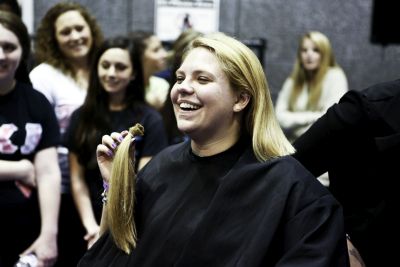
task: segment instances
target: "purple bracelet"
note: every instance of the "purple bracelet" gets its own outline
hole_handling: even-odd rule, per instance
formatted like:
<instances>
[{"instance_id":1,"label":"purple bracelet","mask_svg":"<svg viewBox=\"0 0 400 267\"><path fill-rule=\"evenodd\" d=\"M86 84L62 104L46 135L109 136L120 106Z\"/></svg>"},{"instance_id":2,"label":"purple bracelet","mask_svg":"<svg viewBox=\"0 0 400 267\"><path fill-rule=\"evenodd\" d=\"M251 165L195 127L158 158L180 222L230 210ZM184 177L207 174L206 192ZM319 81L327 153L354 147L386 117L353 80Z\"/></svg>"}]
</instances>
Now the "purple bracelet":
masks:
<instances>
[{"instance_id":1,"label":"purple bracelet","mask_svg":"<svg viewBox=\"0 0 400 267\"><path fill-rule=\"evenodd\" d=\"M103 180L103 187L105 191L108 191L109 187L109 183L107 183L107 182Z\"/></svg>"}]
</instances>

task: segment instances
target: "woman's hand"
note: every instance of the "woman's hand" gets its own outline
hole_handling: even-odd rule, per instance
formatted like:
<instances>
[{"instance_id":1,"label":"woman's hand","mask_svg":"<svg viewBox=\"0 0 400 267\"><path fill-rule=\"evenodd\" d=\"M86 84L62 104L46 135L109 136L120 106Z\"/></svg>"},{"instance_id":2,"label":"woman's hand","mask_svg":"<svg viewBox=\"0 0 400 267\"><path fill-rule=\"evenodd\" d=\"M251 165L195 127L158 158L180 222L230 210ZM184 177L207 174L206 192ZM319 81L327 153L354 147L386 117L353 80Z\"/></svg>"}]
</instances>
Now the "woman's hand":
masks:
<instances>
[{"instance_id":1,"label":"woman's hand","mask_svg":"<svg viewBox=\"0 0 400 267\"><path fill-rule=\"evenodd\" d=\"M102 138L102 143L97 146L96 155L99 168L104 181L109 182L111 175L111 171L113 160L115 153L116 149L123 139L128 133L128 131L124 131L120 133L114 132L109 135L104 135Z\"/></svg>"},{"instance_id":2,"label":"woman's hand","mask_svg":"<svg viewBox=\"0 0 400 267\"><path fill-rule=\"evenodd\" d=\"M87 229L87 232L84 238L87 242L87 249L91 249L90 248L97 240L99 238L100 226L96 224L97 225L93 225L90 229Z\"/></svg>"}]
</instances>

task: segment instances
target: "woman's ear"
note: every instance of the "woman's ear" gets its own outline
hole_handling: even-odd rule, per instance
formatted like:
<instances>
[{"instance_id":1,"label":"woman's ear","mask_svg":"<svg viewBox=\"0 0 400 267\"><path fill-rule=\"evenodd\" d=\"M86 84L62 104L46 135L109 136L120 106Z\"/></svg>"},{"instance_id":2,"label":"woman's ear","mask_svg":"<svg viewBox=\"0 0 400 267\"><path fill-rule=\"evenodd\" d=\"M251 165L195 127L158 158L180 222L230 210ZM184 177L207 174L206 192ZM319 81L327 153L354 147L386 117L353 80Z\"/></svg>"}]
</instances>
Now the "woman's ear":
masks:
<instances>
[{"instance_id":1,"label":"woman's ear","mask_svg":"<svg viewBox=\"0 0 400 267\"><path fill-rule=\"evenodd\" d=\"M249 102L250 102L251 96L248 92L242 91L238 94L237 99L233 107L234 112L239 112L245 109Z\"/></svg>"}]
</instances>

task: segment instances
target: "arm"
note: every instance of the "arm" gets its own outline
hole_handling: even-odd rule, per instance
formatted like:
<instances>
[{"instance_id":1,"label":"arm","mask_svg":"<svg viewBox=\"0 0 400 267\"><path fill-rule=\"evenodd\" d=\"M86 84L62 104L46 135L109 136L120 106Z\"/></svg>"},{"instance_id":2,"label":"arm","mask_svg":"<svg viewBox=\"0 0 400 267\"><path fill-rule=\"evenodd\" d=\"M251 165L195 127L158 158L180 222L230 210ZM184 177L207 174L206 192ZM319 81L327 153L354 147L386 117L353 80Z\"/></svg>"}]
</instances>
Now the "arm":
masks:
<instances>
[{"instance_id":1,"label":"arm","mask_svg":"<svg viewBox=\"0 0 400 267\"><path fill-rule=\"evenodd\" d=\"M70 167L71 183L72 195L83 225L86 231L84 239L88 241L88 248L97 240L99 231L99 226L96 221L91 201L88 187L84 179L83 171L83 167L79 163L76 154L70 151L69 155Z\"/></svg>"},{"instance_id":2,"label":"arm","mask_svg":"<svg viewBox=\"0 0 400 267\"><path fill-rule=\"evenodd\" d=\"M60 196L61 176L58 164L56 148L55 147L51 147L42 150L37 153L34 160L34 164L36 172L36 176L38 191L39 204L41 215L41 229L39 237L35 241L23 254L27 254L33 252L37 255L39 261L39 265L51 266L56 261L57 255L57 243L58 223L58 219L60 200Z\"/></svg>"},{"instance_id":3,"label":"arm","mask_svg":"<svg viewBox=\"0 0 400 267\"><path fill-rule=\"evenodd\" d=\"M35 174L35 170L34 166L30 161L26 159L21 159L23 160L16 161L0 160L0 181L6 181L15 180L32 187L36 186Z\"/></svg>"},{"instance_id":4,"label":"arm","mask_svg":"<svg viewBox=\"0 0 400 267\"><path fill-rule=\"evenodd\" d=\"M323 90L321 95L321 99L319 103L323 114L334 104L339 102L340 98L348 91L348 86L347 79L343 71L339 68L334 68L329 70L323 83Z\"/></svg>"},{"instance_id":5,"label":"arm","mask_svg":"<svg viewBox=\"0 0 400 267\"><path fill-rule=\"evenodd\" d=\"M353 91L349 91L342 98L339 104L335 104L320 118L301 136L293 143L296 149L295 158L303 164L313 175L318 176L325 172L330 170L332 164L337 164L343 152L348 150L348 145L352 143L351 137L358 135L354 133L365 134L365 126L369 123L363 110L362 103L358 92Z\"/></svg>"},{"instance_id":6,"label":"arm","mask_svg":"<svg viewBox=\"0 0 400 267\"><path fill-rule=\"evenodd\" d=\"M293 111L289 110L289 101L293 86L293 81L289 77L285 82L278 96L275 109L277 118L282 128L286 131L293 132L297 129L301 127L307 126L311 123L315 121L316 117L316 113L309 111ZM320 116L320 114L317 115Z\"/></svg>"}]
</instances>

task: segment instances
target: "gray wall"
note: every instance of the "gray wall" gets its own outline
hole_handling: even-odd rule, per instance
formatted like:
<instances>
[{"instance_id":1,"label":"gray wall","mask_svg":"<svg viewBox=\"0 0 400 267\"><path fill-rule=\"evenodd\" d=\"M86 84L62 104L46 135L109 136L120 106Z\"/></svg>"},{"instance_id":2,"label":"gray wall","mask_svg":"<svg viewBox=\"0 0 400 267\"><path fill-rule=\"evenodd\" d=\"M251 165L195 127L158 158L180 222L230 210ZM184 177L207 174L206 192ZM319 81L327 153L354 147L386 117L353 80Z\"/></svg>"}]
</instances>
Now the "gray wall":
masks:
<instances>
[{"instance_id":1,"label":"gray wall","mask_svg":"<svg viewBox=\"0 0 400 267\"><path fill-rule=\"evenodd\" d=\"M338 62L346 72L351 89L359 90L375 83L398 78L400 67L400 45L389 45L385 47L374 45L369 42L373 0L229 0L220 0L220 31L233 35L240 39L259 38L266 38L268 45L263 61L274 100L285 78L290 74L294 60L299 36L310 30L317 30L326 34L330 39ZM100 0L79 0L78 2L86 6L98 20L106 36L124 34L131 30L141 29L146 30L153 30L154 12L154 0L118 0L114 1ZM35 0L35 20L34 24L36 28L47 9L59 1L51 0Z\"/></svg>"}]
</instances>

